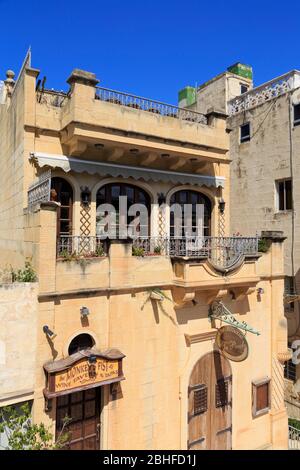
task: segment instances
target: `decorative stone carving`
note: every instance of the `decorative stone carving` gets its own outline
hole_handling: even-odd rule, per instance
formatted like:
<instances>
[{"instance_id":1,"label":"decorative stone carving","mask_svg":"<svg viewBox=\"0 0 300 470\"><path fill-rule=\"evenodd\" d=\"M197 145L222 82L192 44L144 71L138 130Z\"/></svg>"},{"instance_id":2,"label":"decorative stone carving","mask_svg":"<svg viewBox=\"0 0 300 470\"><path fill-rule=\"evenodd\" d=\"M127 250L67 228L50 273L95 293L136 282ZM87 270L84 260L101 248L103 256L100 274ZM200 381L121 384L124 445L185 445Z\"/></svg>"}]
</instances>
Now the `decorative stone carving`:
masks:
<instances>
[{"instance_id":1,"label":"decorative stone carving","mask_svg":"<svg viewBox=\"0 0 300 470\"><path fill-rule=\"evenodd\" d=\"M292 358L293 354L293 353L292 349L288 348L284 351L279 351L277 354L277 358L281 364L283 364Z\"/></svg>"},{"instance_id":2,"label":"decorative stone carving","mask_svg":"<svg viewBox=\"0 0 300 470\"><path fill-rule=\"evenodd\" d=\"M228 293L228 290L226 289L221 289L215 290L215 289L213 290L208 292L206 295L205 303L209 305L210 304L214 301L220 300L225 297Z\"/></svg>"},{"instance_id":3,"label":"decorative stone carving","mask_svg":"<svg viewBox=\"0 0 300 470\"><path fill-rule=\"evenodd\" d=\"M191 302L196 299L195 298L196 293L195 292L186 292L185 289L181 288L175 288L173 292L173 298L175 303L175 307L183 307L190 302Z\"/></svg>"},{"instance_id":4,"label":"decorative stone carving","mask_svg":"<svg viewBox=\"0 0 300 470\"><path fill-rule=\"evenodd\" d=\"M232 290L234 300L240 300L245 297L255 292L256 288L254 287L244 287L242 288L237 288Z\"/></svg>"},{"instance_id":5,"label":"decorative stone carving","mask_svg":"<svg viewBox=\"0 0 300 470\"><path fill-rule=\"evenodd\" d=\"M249 91L233 99L228 102L228 111L229 115L234 115L262 104L275 98L295 88L300 86L300 74L296 70L281 76Z\"/></svg>"},{"instance_id":6,"label":"decorative stone carving","mask_svg":"<svg viewBox=\"0 0 300 470\"><path fill-rule=\"evenodd\" d=\"M47 170L40 175L37 181L30 186L28 192L28 209L31 210L37 203L50 201L51 177L51 170Z\"/></svg>"}]
</instances>

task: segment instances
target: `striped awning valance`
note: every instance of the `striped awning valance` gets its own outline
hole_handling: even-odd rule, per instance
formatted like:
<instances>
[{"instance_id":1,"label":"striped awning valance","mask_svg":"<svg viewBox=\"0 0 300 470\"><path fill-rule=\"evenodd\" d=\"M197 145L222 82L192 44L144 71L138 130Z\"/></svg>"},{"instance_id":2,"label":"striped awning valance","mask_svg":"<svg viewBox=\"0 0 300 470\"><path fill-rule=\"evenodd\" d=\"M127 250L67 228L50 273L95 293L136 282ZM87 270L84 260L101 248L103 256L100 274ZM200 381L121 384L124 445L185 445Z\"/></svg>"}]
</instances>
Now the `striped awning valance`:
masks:
<instances>
[{"instance_id":1,"label":"striped awning valance","mask_svg":"<svg viewBox=\"0 0 300 470\"><path fill-rule=\"evenodd\" d=\"M40 167L59 168L66 172L72 172L94 174L98 174L102 176L107 176L128 178L132 178L136 180L152 181L157 182L169 182L177 184L189 184L201 186L216 187L224 187L225 181L224 177L211 176L171 171L167 171L149 168L115 164L104 162L99 162L60 155L36 152L31 154L30 159L36 163Z\"/></svg>"}]
</instances>

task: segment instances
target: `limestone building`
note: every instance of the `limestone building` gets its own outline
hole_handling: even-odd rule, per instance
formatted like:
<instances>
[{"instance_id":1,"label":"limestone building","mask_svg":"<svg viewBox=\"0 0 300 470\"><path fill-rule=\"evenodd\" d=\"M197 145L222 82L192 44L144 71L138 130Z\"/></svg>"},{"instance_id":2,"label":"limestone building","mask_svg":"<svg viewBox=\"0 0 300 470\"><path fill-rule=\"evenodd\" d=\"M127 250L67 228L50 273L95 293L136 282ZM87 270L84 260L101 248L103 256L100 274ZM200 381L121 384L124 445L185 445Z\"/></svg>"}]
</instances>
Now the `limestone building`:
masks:
<instances>
[{"instance_id":1,"label":"limestone building","mask_svg":"<svg viewBox=\"0 0 300 470\"><path fill-rule=\"evenodd\" d=\"M228 115L227 130L230 136L231 182L231 220L230 227L231 233L250 234L254 235L264 229L282 230L287 237L284 250L285 294L284 298L285 312L288 322L288 340L290 346L300 338L299 309L300 270L299 221L297 215L299 211L298 183L300 176L300 168L298 158L300 147L300 72L296 70L291 71L266 83L253 88L252 73L251 67L240 64L236 65L199 87L190 101L191 108L205 113L211 106L215 105ZM285 370L287 393L287 403L290 416L300 419L300 403L299 399L300 385L299 378L300 368L291 360L286 365ZM191 96L194 90L184 90Z\"/></svg>"},{"instance_id":2,"label":"limestone building","mask_svg":"<svg viewBox=\"0 0 300 470\"><path fill-rule=\"evenodd\" d=\"M243 236L230 237L229 216L234 207L230 200L229 143L225 113L218 110L189 110L101 87L94 74L76 69L70 74L66 93L47 89L40 71L32 67L28 55L17 78L9 71L2 87L0 111L0 155L2 166L0 177L0 256L2 269L8 266L22 270L28 258L37 274L37 281L29 284L3 282L1 289L10 289L5 311L0 310L2 322L19 321L15 311L17 289L26 289L33 308L22 309L24 330L34 334L29 343L11 328L1 329L0 340L15 353L14 361L6 353L0 363L0 388L0 406L30 400L34 422L45 422L54 435L60 432L64 415L71 418L69 448L74 449L285 449L288 443L287 416L283 396L283 363L288 358L286 324L282 305L283 287L283 237L278 233L264 231L263 238L267 251L260 253L256 233L249 237L243 225ZM200 204L201 233L191 236L187 229L185 217L180 218L180 233L175 232L173 207L176 202L182 210L187 203L192 209L190 219L193 227L198 223L196 207ZM115 237L106 238L107 214L117 213ZM30 374L26 383L13 378L24 362ZM120 237L120 224L136 228L139 236ZM131 211L121 219L120 196L126 196ZM147 208L147 219L141 219L140 204ZM31 315L32 325L28 328L26 312ZM104 212L99 209L102 204L110 204Z\"/></svg>"}]
</instances>

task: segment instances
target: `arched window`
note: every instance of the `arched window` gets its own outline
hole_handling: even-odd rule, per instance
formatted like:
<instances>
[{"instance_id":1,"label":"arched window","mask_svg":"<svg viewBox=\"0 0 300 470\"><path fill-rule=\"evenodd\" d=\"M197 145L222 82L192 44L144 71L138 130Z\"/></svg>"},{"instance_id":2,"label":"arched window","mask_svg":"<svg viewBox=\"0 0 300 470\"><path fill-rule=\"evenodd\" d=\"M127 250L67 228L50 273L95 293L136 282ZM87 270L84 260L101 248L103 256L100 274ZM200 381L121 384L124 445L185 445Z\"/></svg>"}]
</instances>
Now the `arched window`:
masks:
<instances>
[{"instance_id":1,"label":"arched window","mask_svg":"<svg viewBox=\"0 0 300 470\"><path fill-rule=\"evenodd\" d=\"M180 227L180 232L179 236L185 236L187 228L185 225L184 214L184 205L189 204L191 205L191 227L194 232L198 226L197 213L196 208L197 204L203 205L203 221L202 219L203 234L199 235L207 236L211 236L211 202L207 196L199 192L190 190L179 190L172 195L170 201L170 206L176 203L181 207L181 221L179 221ZM174 237L176 233L175 226L175 220L174 211L171 211L170 216L170 236Z\"/></svg>"},{"instance_id":2,"label":"arched window","mask_svg":"<svg viewBox=\"0 0 300 470\"><path fill-rule=\"evenodd\" d=\"M150 221L151 203L150 196L142 189L136 186L125 183L112 183L104 186L99 189L96 196L96 205L97 209L96 222L96 229L97 235L101 235L108 230L107 224L103 220L103 216L100 215L99 211L101 204L111 204L114 208L116 212L116 235L118 238L119 232L119 225L121 221L120 202L120 196L127 196L127 212L133 204L142 204L146 209L147 213L147 217L141 218L137 228L137 231L144 235L149 236L150 234ZM135 215L128 215L128 211L121 222L127 226L134 221L135 217L140 215L138 211Z\"/></svg>"},{"instance_id":3,"label":"arched window","mask_svg":"<svg viewBox=\"0 0 300 470\"><path fill-rule=\"evenodd\" d=\"M57 213L57 236L66 236L72 234L72 218L73 196L73 191L71 185L67 181L62 178L58 177L51 178L51 200L55 201L60 203Z\"/></svg>"},{"instance_id":4,"label":"arched window","mask_svg":"<svg viewBox=\"0 0 300 470\"><path fill-rule=\"evenodd\" d=\"M89 334L84 333L79 335L74 338L73 339L70 344L68 350L69 355L71 355L81 350L87 349L93 347L95 343L93 339Z\"/></svg>"}]
</instances>

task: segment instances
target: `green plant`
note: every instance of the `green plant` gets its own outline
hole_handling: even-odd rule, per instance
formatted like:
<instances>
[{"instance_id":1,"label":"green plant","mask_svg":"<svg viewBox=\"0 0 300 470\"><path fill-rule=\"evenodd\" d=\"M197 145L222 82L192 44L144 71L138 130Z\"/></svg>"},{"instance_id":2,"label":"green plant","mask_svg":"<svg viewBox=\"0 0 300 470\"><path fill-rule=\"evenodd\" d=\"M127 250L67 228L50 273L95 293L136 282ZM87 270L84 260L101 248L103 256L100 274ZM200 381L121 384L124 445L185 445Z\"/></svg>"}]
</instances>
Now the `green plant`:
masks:
<instances>
[{"instance_id":1,"label":"green plant","mask_svg":"<svg viewBox=\"0 0 300 470\"><path fill-rule=\"evenodd\" d=\"M172 303L173 303L173 300L165 294L165 292L158 288L152 288L154 289L150 289L149 292L150 294L153 293L159 294L160 296L169 301Z\"/></svg>"},{"instance_id":2,"label":"green plant","mask_svg":"<svg viewBox=\"0 0 300 470\"><path fill-rule=\"evenodd\" d=\"M258 242L258 250L259 252L263 252L264 253L268 251L268 247L267 242L265 239L259 239Z\"/></svg>"},{"instance_id":3,"label":"green plant","mask_svg":"<svg viewBox=\"0 0 300 470\"><path fill-rule=\"evenodd\" d=\"M159 245L158 245L154 247L154 253L160 255L162 252L162 247Z\"/></svg>"},{"instance_id":4,"label":"green plant","mask_svg":"<svg viewBox=\"0 0 300 470\"><path fill-rule=\"evenodd\" d=\"M288 424L293 427L299 430L300 430L300 420L295 419L293 418L289 418L288 420Z\"/></svg>"},{"instance_id":5,"label":"green plant","mask_svg":"<svg viewBox=\"0 0 300 470\"><path fill-rule=\"evenodd\" d=\"M25 265L24 269L19 269L16 271L13 269L11 269L12 282L34 282L37 280L37 276L30 262L29 260L25 261Z\"/></svg>"},{"instance_id":6,"label":"green plant","mask_svg":"<svg viewBox=\"0 0 300 470\"><path fill-rule=\"evenodd\" d=\"M19 407L13 406L4 407L0 409L0 433L5 433L8 440L8 445L5 450L52 450L62 448L69 439L69 433L65 432L65 428L70 423L70 418L66 417L63 421L62 430L54 442L52 433L49 430L43 423L37 424L32 423L29 404L27 402Z\"/></svg>"},{"instance_id":7,"label":"green plant","mask_svg":"<svg viewBox=\"0 0 300 470\"><path fill-rule=\"evenodd\" d=\"M95 252L95 256L100 257L101 257L105 255L105 253L104 249L102 245L98 245L96 248Z\"/></svg>"},{"instance_id":8,"label":"green plant","mask_svg":"<svg viewBox=\"0 0 300 470\"><path fill-rule=\"evenodd\" d=\"M63 249L59 254L60 258L61 258L65 261L70 261L79 259L78 258L78 256L76 252L74 252L70 253L67 249Z\"/></svg>"},{"instance_id":9,"label":"green plant","mask_svg":"<svg viewBox=\"0 0 300 470\"><path fill-rule=\"evenodd\" d=\"M145 252L145 251L142 247L138 247L134 246L132 248L132 254L133 256L137 256L141 257L144 256Z\"/></svg>"}]
</instances>

